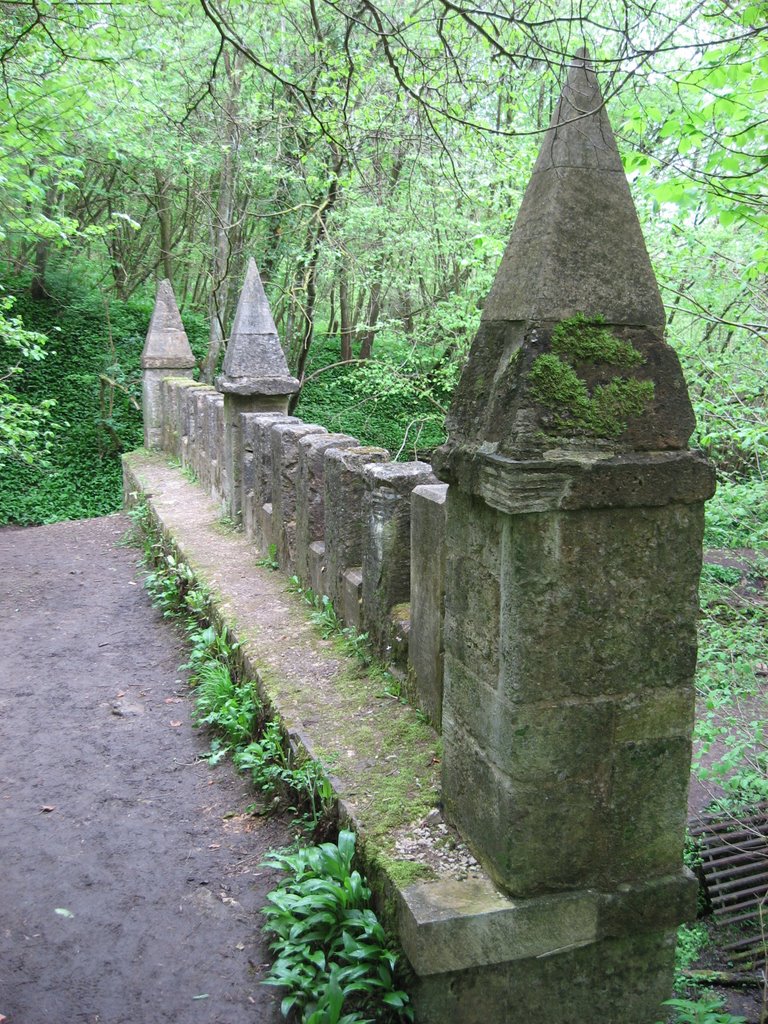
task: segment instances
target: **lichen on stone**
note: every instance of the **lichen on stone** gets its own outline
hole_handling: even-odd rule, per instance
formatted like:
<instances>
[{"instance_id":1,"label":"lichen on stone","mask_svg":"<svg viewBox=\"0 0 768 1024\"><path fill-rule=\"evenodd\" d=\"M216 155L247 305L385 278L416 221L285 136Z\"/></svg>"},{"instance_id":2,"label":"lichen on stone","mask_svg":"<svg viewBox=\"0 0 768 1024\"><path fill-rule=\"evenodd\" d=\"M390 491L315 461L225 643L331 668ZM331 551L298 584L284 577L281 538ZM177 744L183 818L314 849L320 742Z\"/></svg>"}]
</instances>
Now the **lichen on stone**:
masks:
<instances>
[{"instance_id":1,"label":"lichen on stone","mask_svg":"<svg viewBox=\"0 0 768 1024\"><path fill-rule=\"evenodd\" d=\"M630 417L641 415L654 396L654 383L650 380L639 380L633 377L617 376L605 384L596 384L591 391L586 380L577 372L576 363L625 368L636 367L645 362L644 356L632 344L615 337L600 316L589 318L580 313L556 325L551 336L551 352L540 355L533 363L529 376L532 397L552 413L552 426L558 431L574 430L597 437L616 438L626 430Z\"/></svg>"}]
</instances>

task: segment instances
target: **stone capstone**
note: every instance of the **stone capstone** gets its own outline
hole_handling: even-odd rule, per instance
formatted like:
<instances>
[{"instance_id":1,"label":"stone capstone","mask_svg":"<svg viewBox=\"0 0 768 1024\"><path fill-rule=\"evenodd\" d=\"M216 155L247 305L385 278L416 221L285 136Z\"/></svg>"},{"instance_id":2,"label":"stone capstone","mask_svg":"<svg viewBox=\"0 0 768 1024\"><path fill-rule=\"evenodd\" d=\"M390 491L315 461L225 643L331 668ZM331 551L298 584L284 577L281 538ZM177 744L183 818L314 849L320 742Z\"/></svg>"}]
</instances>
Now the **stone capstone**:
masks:
<instances>
[{"instance_id":1,"label":"stone capstone","mask_svg":"<svg viewBox=\"0 0 768 1024\"><path fill-rule=\"evenodd\" d=\"M220 392L236 396L287 396L299 390L300 383L289 374L286 359L279 341L267 298L254 260L250 258L243 288L240 295L233 325L226 351L221 374L216 381L216 387Z\"/></svg>"}]
</instances>

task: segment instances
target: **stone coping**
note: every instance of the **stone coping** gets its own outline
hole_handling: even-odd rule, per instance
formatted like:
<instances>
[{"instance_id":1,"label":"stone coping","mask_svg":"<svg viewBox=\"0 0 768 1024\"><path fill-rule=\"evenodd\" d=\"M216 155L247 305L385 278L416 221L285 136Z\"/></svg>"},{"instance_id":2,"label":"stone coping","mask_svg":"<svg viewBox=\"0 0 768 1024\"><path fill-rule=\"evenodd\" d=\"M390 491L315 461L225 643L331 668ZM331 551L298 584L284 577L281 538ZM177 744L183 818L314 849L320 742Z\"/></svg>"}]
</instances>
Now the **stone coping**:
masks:
<instances>
[{"instance_id":1,"label":"stone coping","mask_svg":"<svg viewBox=\"0 0 768 1024\"><path fill-rule=\"evenodd\" d=\"M463 491L479 495L489 506L508 514L620 507L657 507L676 502L687 504L706 500L714 494L715 484L713 468L700 452L686 450L674 452L628 453L619 455L558 453L547 459L520 461L479 448L447 445L436 450L432 463L440 479L454 483Z\"/></svg>"},{"instance_id":2,"label":"stone coping","mask_svg":"<svg viewBox=\"0 0 768 1024\"><path fill-rule=\"evenodd\" d=\"M612 937L675 928L681 919L695 915L696 881L685 873L635 886L621 886L615 893L572 892L515 900L500 892L480 869L463 878L439 858L401 859L395 837L421 824L439 800L439 739L412 708L382 692L382 683L317 635L301 602L287 591L285 576L255 564L260 553L240 533L222 524L220 507L160 454L141 450L123 457L125 501L128 506L144 499L168 546L192 568L198 581L208 589L218 623L225 623L240 646L244 669L257 683L262 696L295 747L325 764L338 801L340 823L357 831L360 860L377 896L377 907L385 922L395 930L405 953L418 976L429 976L550 955Z\"/></svg>"}]
</instances>

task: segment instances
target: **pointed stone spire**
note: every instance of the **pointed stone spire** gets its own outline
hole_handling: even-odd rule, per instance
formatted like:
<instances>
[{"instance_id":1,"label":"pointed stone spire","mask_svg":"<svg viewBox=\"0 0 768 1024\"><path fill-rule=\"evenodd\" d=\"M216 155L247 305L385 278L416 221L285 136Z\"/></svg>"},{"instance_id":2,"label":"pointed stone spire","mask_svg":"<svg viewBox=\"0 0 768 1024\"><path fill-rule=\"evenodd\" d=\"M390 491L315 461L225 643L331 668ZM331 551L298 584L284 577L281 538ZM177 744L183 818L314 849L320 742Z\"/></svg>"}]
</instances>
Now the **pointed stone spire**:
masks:
<instances>
[{"instance_id":1,"label":"pointed stone spire","mask_svg":"<svg viewBox=\"0 0 768 1024\"><path fill-rule=\"evenodd\" d=\"M216 386L220 392L241 395L290 395L299 389L299 382L290 375L267 299L255 261L252 257L248 263L245 281L239 300L221 374L217 379Z\"/></svg>"},{"instance_id":2,"label":"pointed stone spire","mask_svg":"<svg viewBox=\"0 0 768 1024\"><path fill-rule=\"evenodd\" d=\"M165 279L158 283L155 303L142 353L141 363L142 369L189 369L197 364L190 347L170 281Z\"/></svg>"},{"instance_id":3,"label":"pointed stone spire","mask_svg":"<svg viewBox=\"0 0 768 1024\"><path fill-rule=\"evenodd\" d=\"M483 310L481 323L447 421L449 440L436 456L446 480L452 476L444 457L478 452L530 459L561 452L610 453L685 449L695 422L676 353L664 342L664 309L600 90L585 50L579 50L544 141L501 264Z\"/></svg>"},{"instance_id":4,"label":"pointed stone spire","mask_svg":"<svg viewBox=\"0 0 768 1024\"><path fill-rule=\"evenodd\" d=\"M560 320L581 312L589 316L599 314L611 325L664 326L664 310L601 92L585 49L578 51L537 161L501 265L483 311L483 320Z\"/></svg>"}]
</instances>

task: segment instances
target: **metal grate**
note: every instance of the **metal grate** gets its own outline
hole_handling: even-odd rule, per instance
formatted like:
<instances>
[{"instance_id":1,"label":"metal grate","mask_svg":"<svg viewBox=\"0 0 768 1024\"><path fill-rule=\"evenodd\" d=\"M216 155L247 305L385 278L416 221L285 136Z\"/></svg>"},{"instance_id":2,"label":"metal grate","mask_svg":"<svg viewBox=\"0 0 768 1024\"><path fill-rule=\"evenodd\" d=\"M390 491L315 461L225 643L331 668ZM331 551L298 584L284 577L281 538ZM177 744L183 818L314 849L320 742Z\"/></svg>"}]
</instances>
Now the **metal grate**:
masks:
<instances>
[{"instance_id":1,"label":"metal grate","mask_svg":"<svg viewBox=\"0 0 768 1024\"><path fill-rule=\"evenodd\" d=\"M704 816L689 830L698 840L701 852L703 880L718 926L736 926L744 935L722 947L737 969L752 969L756 963L765 964L768 939L768 803L763 803L741 816Z\"/></svg>"}]
</instances>

